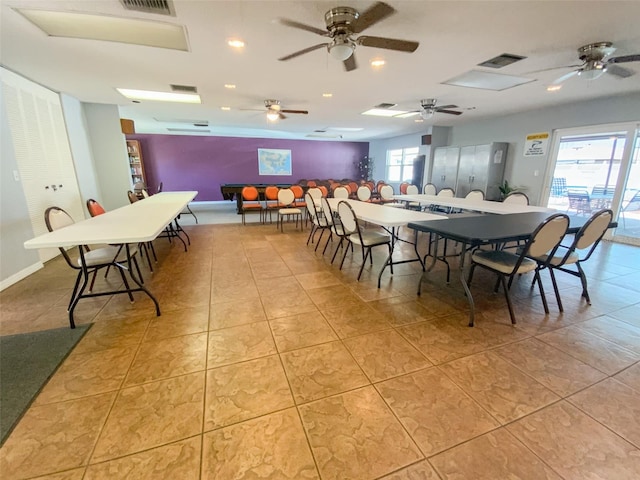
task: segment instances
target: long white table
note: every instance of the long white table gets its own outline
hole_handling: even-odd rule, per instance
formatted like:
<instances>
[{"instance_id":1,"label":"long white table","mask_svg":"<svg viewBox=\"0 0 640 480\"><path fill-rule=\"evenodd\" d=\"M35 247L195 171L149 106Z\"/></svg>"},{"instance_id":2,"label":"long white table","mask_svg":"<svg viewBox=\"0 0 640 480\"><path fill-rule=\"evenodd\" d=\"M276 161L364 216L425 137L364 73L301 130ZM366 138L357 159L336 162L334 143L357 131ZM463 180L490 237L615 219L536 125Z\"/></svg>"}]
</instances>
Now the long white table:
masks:
<instances>
[{"instance_id":1,"label":"long white table","mask_svg":"<svg viewBox=\"0 0 640 480\"><path fill-rule=\"evenodd\" d=\"M378 288L380 288L381 280L381 276L388 265L393 275L393 265L419 261L424 271L424 263L417 249L417 241L413 242L416 258L397 261L393 262L393 255L395 243L403 240L398 237L397 232L399 227L406 226L411 222L416 222L432 220L439 220L447 218L446 216L433 214L419 211L390 207L378 204L349 199L331 198L327 198L332 211L337 212L338 205L341 201L345 201L352 207L357 219L380 226L387 230L392 236L391 252L381 269L378 276ZM414 237L417 239L417 232Z\"/></svg>"},{"instance_id":2,"label":"long white table","mask_svg":"<svg viewBox=\"0 0 640 480\"><path fill-rule=\"evenodd\" d=\"M73 224L61 229L41 235L25 242L23 247L31 249L78 246L84 277L84 282L69 309L70 326L74 329L73 312L80 298L108 295L118 293L144 292L152 299L156 307L156 314L160 316L160 309L157 300L142 284L142 280L137 278L131 266L130 244L152 241L164 231L193 199L198 194L196 190L186 192L163 192L131 204ZM126 250L129 275L139 288L87 294L83 293L88 281L88 274L84 259L83 245L96 245L98 244L124 244Z\"/></svg>"},{"instance_id":3,"label":"long white table","mask_svg":"<svg viewBox=\"0 0 640 480\"><path fill-rule=\"evenodd\" d=\"M436 205L479 212L497 214L527 213L530 212L548 212L552 213L556 211L546 207L508 203L494 201L480 200L452 197L444 197L433 195L416 194L418 195L394 195L395 199L406 202L416 202L422 205Z\"/></svg>"}]
</instances>

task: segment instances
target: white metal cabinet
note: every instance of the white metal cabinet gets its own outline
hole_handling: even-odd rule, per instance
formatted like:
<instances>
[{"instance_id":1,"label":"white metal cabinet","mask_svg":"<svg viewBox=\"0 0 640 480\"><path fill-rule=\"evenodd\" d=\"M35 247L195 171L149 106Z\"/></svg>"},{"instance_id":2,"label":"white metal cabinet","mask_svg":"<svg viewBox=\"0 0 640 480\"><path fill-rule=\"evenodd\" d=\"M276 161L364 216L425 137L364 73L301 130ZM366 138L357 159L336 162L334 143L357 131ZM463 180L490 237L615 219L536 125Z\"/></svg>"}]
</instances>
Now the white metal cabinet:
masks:
<instances>
[{"instance_id":1,"label":"white metal cabinet","mask_svg":"<svg viewBox=\"0 0 640 480\"><path fill-rule=\"evenodd\" d=\"M500 193L498 187L503 181L505 162L508 145L507 143L501 143L495 142L490 144L461 147L460 154L456 190L456 196L461 197L465 197L471 190L478 189L482 190L485 194L485 199L490 200L500 200Z\"/></svg>"},{"instance_id":2,"label":"white metal cabinet","mask_svg":"<svg viewBox=\"0 0 640 480\"><path fill-rule=\"evenodd\" d=\"M430 182L434 184L439 192L442 188L451 188L455 190L458 170L458 162L460 149L457 147L439 147L434 150L433 163Z\"/></svg>"}]
</instances>

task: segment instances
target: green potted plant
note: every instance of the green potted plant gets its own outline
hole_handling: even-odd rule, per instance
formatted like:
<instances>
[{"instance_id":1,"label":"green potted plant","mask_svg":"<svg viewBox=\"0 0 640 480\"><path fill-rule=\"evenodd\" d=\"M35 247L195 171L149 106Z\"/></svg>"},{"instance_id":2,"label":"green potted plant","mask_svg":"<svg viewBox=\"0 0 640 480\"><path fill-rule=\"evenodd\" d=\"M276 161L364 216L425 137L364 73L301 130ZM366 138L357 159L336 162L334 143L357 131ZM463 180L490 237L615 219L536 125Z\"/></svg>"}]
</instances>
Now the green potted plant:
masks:
<instances>
[{"instance_id":1,"label":"green potted plant","mask_svg":"<svg viewBox=\"0 0 640 480\"><path fill-rule=\"evenodd\" d=\"M501 196L502 200L503 199L508 195L513 192L522 191L524 190L524 187L517 187L510 185L506 179L505 179L503 183L498 186Z\"/></svg>"}]
</instances>

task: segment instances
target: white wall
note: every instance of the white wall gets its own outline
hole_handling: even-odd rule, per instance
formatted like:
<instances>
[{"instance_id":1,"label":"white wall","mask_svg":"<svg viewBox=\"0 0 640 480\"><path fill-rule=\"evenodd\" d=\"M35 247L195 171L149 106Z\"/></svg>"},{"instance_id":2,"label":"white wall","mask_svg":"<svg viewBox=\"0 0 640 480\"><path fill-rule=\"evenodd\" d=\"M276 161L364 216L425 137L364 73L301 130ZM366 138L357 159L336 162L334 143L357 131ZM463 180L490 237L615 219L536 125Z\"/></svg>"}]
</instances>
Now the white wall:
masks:
<instances>
[{"instance_id":1,"label":"white wall","mask_svg":"<svg viewBox=\"0 0 640 480\"><path fill-rule=\"evenodd\" d=\"M26 250L22 244L34 236L29 216L25 195L20 181L14 178L14 172L18 173L18 167L13 146L13 141L8 122L2 88L0 88L0 223L0 289L12 284L41 267L37 250Z\"/></svg>"},{"instance_id":2,"label":"white wall","mask_svg":"<svg viewBox=\"0 0 640 480\"><path fill-rule=\"evenodd\" d=\"M386 180L386 154L388 150L407 148L420 147L419 154L426 154L425 173L425 178L429 170L430 146L422 146L422 136L428 133L428 132L414 134L406 135L379 140L370 141L369 150L369 155L374 161L374 166L373 177L376 181L381 180ZM390 182L398 194L397 188L398 184L394 184Z\"/></svg>"},{"instance_id":3,"label":"white wall","mask_svg":"<svg viewBox=\"0 0 640 480\"><path fill-rule=\"evenodd\" d=\"M87 136L87 126L82 103L75 98L65 94L61 94L60 97L68 133L69 143L75 168L78 184L83 202L90 198L100 201L102 196L95 173L95 167L93 158L92 149ZM85 217L89 217L88 211L85 207L83 210Z\"/></svg>"},{"instance_id":4,"label":"white wall","mask_svg":"<svg viewBox=\"0 0 640 480\"><path fill-rule=\"evenodd\" d=\"M589 101L562 105L480 121L452 128L449 144L455 146L482 144L493 142L509 142L509 149L504 177L513 185L526 187L526 192L532 203L539 204L543 186L545 170L550 152L541 157L523 157L526 134L545 132L551 133L556 129L632 121L640 121L640 93L606 98Z\"/></svg>"},{"instance_id":5,"label":"white wall","mask_svg":"<svg viewBox=\"0 0 640 480\"><path fill-rule=\"evenodd\" d=\"M95 176L100 198L96 198L107 211L115 209L129 204L127 192L131 187L125 137L121 130L119 110L116 105L85 103L83 105L87 128L88 141L91 146L93 160L95 168Z\"/></svg>"}]
</instances>

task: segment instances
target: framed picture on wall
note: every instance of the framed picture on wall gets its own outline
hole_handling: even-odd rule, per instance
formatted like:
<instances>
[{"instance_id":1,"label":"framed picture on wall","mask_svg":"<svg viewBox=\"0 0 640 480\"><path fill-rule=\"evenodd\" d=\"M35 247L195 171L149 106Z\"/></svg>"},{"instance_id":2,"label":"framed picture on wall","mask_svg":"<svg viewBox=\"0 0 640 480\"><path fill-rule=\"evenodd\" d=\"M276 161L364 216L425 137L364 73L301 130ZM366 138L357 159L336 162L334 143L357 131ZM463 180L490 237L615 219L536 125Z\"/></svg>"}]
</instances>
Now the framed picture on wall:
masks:
<instances>
[{"instance_id":1,"label":"framed picture on wall","mask_svg":"<svg viewBox=\"0 0 640 480\"><path fill-rule=\"evenodd\" d=\"M279 149L264 149L258 148L258 155L259 175L277 175L279 176L292 175L292 165L291 150Z\"/></svg>"}]
</instances>

